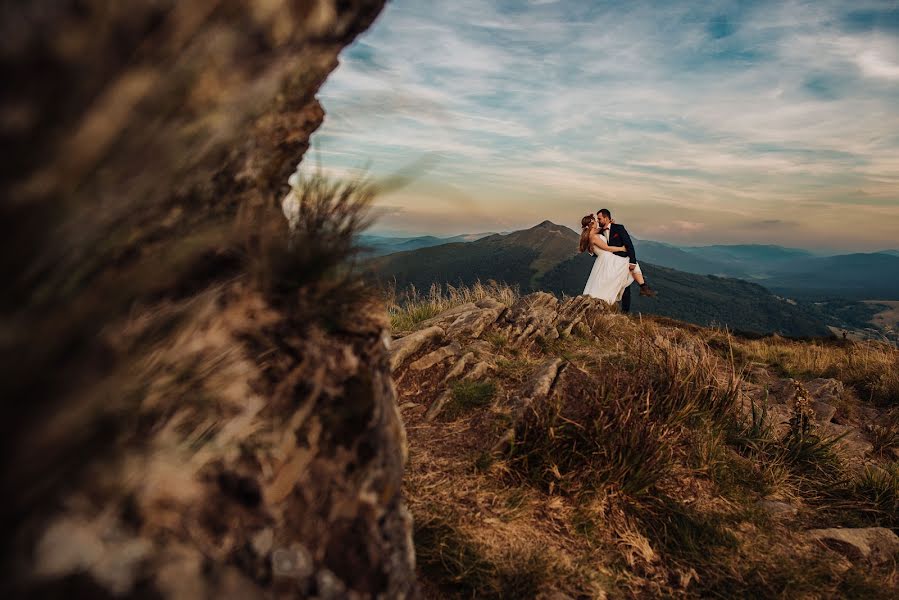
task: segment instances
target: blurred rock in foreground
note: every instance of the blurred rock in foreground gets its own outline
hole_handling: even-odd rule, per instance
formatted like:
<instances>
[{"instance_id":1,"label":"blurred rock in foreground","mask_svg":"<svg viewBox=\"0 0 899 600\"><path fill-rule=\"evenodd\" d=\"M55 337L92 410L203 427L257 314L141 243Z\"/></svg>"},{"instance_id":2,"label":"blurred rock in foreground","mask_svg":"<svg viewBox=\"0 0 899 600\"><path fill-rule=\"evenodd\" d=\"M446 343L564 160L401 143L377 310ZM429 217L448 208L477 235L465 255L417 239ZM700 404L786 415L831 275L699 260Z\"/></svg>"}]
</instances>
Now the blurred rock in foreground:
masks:
<instances>
[{"instance_id":1,"label":"blurred rock in foreground","mask_svg":"<svg viewBox=\"0 0 899 600\"><path fill-rule=\"evenodd\" d=\"M309 223L287 254L284 222L275 217L286 183L325 114L313 95L337 64L338 53L375 20L384 0L42 1L0 7L1 145L0 274L4 283L0 329L0 393L3 397L3 595L42 597L406 597L416 595L409 520L400 495L406 440L395 406L382 320L365 290L344 283L341 261L353 253L345 240L365 206L337 206L326 195L312 197L324 219Z\"/></svg>"}]
</instances>

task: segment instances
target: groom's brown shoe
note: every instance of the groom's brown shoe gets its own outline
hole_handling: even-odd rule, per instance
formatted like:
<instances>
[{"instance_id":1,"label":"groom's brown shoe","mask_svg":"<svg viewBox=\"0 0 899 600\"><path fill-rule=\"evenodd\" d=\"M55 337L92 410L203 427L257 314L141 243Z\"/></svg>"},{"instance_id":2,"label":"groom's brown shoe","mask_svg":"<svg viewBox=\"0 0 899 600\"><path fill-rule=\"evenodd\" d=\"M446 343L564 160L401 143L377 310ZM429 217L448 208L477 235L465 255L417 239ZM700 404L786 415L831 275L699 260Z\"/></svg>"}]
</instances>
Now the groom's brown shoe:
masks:
<instances>
[{"instance_id":1,"label":"groom's brown shoe","mask_svg":"<svg viewBox=\"0 0 899 600\"><path fill-rule=\"evenodd\" d=\"M652 289L647 285L640 287L640 296L653 297L657 295L656 291Z\"/></svg>"}]
</instances>

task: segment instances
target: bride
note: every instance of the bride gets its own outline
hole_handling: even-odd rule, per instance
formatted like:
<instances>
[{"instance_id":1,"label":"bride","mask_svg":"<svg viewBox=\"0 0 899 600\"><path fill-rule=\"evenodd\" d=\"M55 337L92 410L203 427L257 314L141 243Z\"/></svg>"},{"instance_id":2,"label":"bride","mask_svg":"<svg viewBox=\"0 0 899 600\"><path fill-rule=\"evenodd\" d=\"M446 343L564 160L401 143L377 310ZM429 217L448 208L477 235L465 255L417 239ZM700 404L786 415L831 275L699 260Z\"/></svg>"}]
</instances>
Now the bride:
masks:
<instances>
[{"instance_id":1,"label":"bride","mask_svg":"<svg viewBox=\"0 0 899 600\"><path fill-rule=\"evenodd\" d=\"M626 252L626 246L609 246L604 237L600 235L596 216L591 214L583 217L582 222L582 231L579 244L579 252L583 253L589 249L596 258L582 294L601 299L611 304L620 301L624 291L631 282L632 278L627 257L617 256L612 252Z\"/></svg>"}]
</instances>

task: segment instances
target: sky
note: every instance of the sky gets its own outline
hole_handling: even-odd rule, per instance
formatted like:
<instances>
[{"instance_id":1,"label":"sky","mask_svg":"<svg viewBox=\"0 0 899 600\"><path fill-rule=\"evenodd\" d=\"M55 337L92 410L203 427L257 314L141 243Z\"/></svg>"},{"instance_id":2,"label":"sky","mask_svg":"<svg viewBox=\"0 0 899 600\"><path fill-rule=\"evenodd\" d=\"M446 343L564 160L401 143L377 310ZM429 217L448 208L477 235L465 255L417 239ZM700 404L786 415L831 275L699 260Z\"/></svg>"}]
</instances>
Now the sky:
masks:
<instances>
[{"instance_id":1,"label":"sky","mask_svg":"<svg viewBox=\"0 0 899 600\"><path fill-rule=\"evenodd\" d=\"M582 215L605 208L636 237L680 244L759 243L819 249L866 251L899 247L899 1L858 2L589 2L585 0L451 1L393 0L371 28L341 54L340 65L318 94L327 115L305 163L320 162L325 172L341 176L363 169L376 178L413 174L406 185L381 194L374 233L446 235L523 229L547 219L577 229Z\"/></svg>"}]
</instances>

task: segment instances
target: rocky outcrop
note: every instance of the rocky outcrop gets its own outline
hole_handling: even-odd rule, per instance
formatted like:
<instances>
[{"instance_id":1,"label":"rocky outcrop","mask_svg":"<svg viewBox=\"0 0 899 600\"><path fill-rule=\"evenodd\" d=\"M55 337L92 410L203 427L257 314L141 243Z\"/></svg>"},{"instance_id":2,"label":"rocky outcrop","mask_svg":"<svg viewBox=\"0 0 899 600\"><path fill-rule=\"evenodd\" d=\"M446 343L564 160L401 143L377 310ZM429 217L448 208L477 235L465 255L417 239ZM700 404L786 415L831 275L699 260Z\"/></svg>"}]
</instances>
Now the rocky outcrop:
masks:
<instances>
[{"instance_id":1,"label":"rocky outcrop","mask_svg":"<svg viewBox=\"0 0 899 600\"><path fill-rule=\"evenodd\" d=\"M837 417L837 407L846 392L842 383L836 379L818 378L803 382L780 378L773 378L766 372L756 371L753 376L754 381L744 381L741 385L743 411L748 414L755 408L757 414L764 414L767 424L776 436L783 437L790 429L789 421L795 409L797 384L806 399L815 434L825 441L832 441L834 450L854 471L861 472L871 456L873 446L866 432L865 422L876 420L879 413L871 407L863 407L866 412L863 420L849 424Z\"/></svg>"},{"instance_id":2,"label":"rocky outcrop","mask_svg":"<svg viewBox=\"0 0 899 600\"><path fill-rule=\"evenodd\" d=\"M4 404L3 426L3 597L71 596L401 598L416 595L409 517L400 495L406 448L384 341L387 322L362 289L331 279L328 266L347 252L342 242L358 215L331 210L320 229L299 230L289 252L278 202L324 113L314 94L337 64L337 54L377 17L384 0L135 2L38 2L2 8L0 66L6 82L0 104L3 145L0 275L4 280L1 395L21 400Z\"/></svg>"},{"instance_id":3,"label":"rocky outcrop","mask_svg":"<svg viewBox=\"0 0 899 600\"><path fill-rule=\"evenodd\" d=\"M628 318L614 312L605 302L584 296L561 300L550 294L539 292L522 297L509 308L492 299L462 304L422 323L422 329L394 340L391 349L391 365L401 384L408 388L407 378L415 378L420 389L427 389L430 400L425 413L426 420L437 419L451 398L449 387L451 382L464 379L477 380L485 378L496 369L493 346L485 338L490 337L494 342L521 349L533 346L539 341L546 342L577 332L594 337L602 335L615 320ZM530 384L521 397L516 399L514 413L519 414L536 398L546 398L563 364L562 359L552 359L539 366L532 375Z\"/></svg>"}]
</instances>

